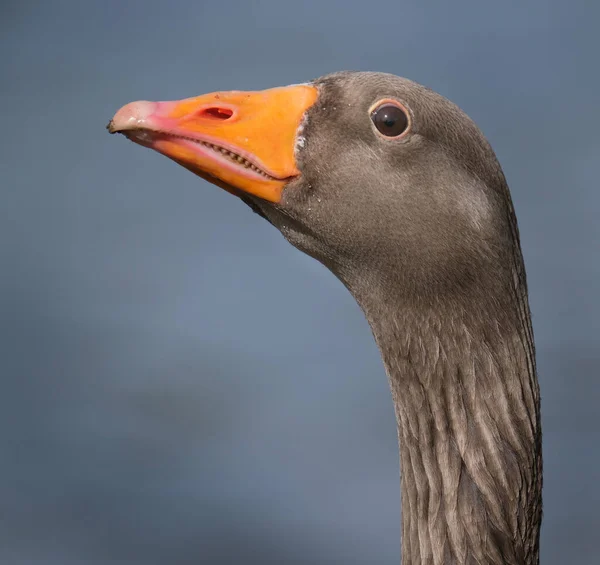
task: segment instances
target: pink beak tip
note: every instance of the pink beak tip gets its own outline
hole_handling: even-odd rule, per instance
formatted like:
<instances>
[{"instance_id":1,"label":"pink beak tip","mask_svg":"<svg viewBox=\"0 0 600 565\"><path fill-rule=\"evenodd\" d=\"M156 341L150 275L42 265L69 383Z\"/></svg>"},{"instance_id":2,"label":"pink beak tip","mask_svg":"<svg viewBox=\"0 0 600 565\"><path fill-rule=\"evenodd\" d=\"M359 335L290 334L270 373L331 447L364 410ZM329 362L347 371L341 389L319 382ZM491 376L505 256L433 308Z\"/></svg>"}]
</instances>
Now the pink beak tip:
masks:
<instances>
[{"instance_id":1,"label":"pink beak tip","mask_svg":"<svg viewBox=\"0 0 600 565\"><path fill-rule=\"evenodd\" d=\"M156 102L142 101L136 101L125 105L117 111L106 127L110 134L128 130L144 128L147 124L150 117L156 110L158 104Z\"/></svg>"}]
</instances>

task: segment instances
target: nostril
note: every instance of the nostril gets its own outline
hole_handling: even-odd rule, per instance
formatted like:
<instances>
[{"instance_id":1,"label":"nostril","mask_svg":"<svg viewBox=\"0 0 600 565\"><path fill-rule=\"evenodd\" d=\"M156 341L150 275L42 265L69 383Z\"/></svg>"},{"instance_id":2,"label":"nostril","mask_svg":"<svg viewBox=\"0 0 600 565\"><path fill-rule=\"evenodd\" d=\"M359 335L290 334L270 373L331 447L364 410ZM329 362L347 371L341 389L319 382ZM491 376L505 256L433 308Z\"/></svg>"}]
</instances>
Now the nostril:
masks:
<instances>
[{"instance_id":1,"label":"nostril","mask_svg":"<svg viewBox=\"0 0 600 565\"><path fill-rule=\"evenodd\" d=\"M199 113L200 116L208 119L224 121L232 117L233 113L232 109L221 107L210 107L202 109Z\"/></svg>"}]
</instances>

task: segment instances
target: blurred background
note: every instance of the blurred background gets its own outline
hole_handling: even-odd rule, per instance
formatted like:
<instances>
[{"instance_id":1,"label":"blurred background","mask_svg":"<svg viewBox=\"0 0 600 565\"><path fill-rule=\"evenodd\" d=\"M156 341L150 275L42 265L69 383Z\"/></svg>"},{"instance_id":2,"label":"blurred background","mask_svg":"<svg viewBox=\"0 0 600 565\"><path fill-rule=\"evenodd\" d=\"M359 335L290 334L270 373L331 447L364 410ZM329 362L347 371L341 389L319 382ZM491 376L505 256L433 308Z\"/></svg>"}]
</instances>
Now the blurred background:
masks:
<instances>
[{"instance_id":1,"label":"blurred background","mask_svg":"<svg viewBox=\"0 0 600 565\"><path fill-rule=\"evenodd\" d=\"M121 104L138 99L178 99L216 90L257 89L302 82L336 70L380 70L406 76L435 89L459 104L482 128L498 154L513 193L528 272L543 400L545 477L542 561L547 565L600 563L600 426L597 415L600 398L600 279L598 206L600 5L580 0L513 2L453 1L172 1L3 1L0 7L0 108L3 131L0 141L1 364L0 423L0 563L8 565L209 564L399 564L400 516L398 459L394 414L385 374L367 324L350 295L324 267L289 246L277 231L234 198L158 155L105 132L104 126Z\"/></svg>"}]
</instances>

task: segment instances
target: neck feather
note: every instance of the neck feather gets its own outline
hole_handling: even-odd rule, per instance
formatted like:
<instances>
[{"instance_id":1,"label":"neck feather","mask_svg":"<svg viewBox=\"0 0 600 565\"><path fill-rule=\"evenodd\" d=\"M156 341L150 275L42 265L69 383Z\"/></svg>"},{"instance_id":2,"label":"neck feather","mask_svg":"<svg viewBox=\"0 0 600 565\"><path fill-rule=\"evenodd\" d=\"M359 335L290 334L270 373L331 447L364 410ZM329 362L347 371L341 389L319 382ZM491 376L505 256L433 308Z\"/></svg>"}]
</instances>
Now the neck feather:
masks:
<instances>
[{"instance_id":1,"label":"neck feather","mask_svg":"<svg viewBox=\"0 0 600 565\"><path fill-rule=\"evenodd\" d=\"M404 565L488 564L536 565L538 561L542 474L539 392L535 366L533 342L525 288L517 284L517 295L504 300L495 299L466 306L440 304L428 309L393 308L388 300L383 307L363 304L381 352L389 378L397 417L401 465L402 521L402 561Z\"/></svg>"}]
</instances>

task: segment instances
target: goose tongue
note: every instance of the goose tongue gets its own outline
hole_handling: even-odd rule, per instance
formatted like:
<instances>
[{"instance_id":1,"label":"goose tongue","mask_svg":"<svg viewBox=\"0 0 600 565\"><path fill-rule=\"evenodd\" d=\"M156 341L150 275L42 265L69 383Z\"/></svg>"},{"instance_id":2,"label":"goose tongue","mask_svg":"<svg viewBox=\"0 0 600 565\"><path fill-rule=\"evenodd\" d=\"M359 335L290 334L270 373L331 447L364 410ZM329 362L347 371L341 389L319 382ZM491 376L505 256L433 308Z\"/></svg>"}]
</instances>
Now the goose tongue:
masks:
<instances>
[{"instance_id":1,"label":"goose tongue","mask_svg":"<svg viewBox=\"0 0 600 565\"><path fill-rule=\"evenodd\" d=\"M290 179L300 174L296 167L295 154L297 132L305 113L316 101L317 89L309 85L296 85L255 92L233 91L212 93L179 101L163 102L136 101L123 106L115 115L107 127L110 133L121 133L140 145L153 149L177 162L195 173L224 188L232 188L274 202L279 202L283 188Z\"/></svg>"}]
</instances>

